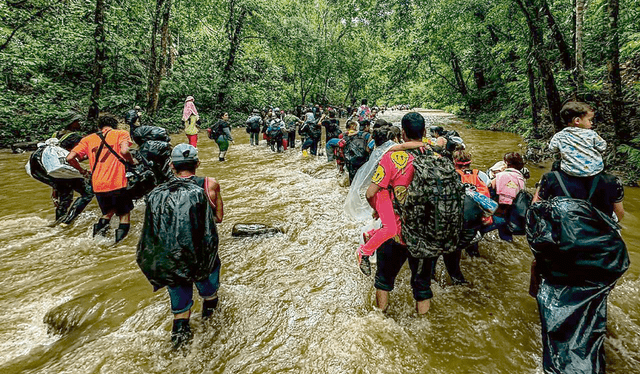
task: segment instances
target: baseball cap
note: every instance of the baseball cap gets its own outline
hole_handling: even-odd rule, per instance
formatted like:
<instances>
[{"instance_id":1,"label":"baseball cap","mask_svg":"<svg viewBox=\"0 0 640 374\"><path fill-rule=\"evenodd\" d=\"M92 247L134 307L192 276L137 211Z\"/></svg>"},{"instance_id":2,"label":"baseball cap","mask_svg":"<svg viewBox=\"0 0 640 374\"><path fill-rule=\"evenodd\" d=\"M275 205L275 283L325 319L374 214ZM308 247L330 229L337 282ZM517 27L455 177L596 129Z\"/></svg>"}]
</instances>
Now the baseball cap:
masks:
<instances>
[{"instance_id":1,"label":"baseball cap","mask_svg":"<svg viewBox=\"0 0 640 374\"><path fill-rule=\"evenodd\" d=\"M183 144L179 144L174 147L171 154L171 160L173 163L190 162L195 162L199 161L198 156L198 152L196 148L189 144Z\"/></svg>"}]
</instances>

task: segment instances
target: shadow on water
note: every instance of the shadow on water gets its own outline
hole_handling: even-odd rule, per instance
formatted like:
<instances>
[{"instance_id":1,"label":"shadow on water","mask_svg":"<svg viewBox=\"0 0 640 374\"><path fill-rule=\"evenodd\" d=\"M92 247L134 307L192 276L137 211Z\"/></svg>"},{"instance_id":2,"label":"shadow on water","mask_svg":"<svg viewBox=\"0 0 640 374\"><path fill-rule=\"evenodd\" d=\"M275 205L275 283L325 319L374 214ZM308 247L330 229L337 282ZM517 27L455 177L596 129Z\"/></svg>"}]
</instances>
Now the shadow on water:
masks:
<instances>
[{"instance_id":1,"label":"shadow on water","mask_svg":"<svg viewBox=\"0 0 640 374\"><path fill-rule=\"evenodd\" d=\"M0 152L0 170L4 171L0 192L0 362L1 373L281 373L540 373L541 348L537 307L527 293L531 254L523 237L506 244L490 234L480 245L481 258L462 257L462 267L470 286L451 286L442 264L438 264L431 312L421 319L415 315L407 267L400 272L387 316L373 309L373 279L363 276L354 264L360 224L345 216L342 209L347 189L341 186L334 166L323 157L302 157L298 148L279 154L271 153L264 144L252 148L243 129L239 129L225 163L217 162L217 146L203 135L199 148L202 165L197 174L217 177L221 185L225 206L225 222L218 227L221 233L220 251L222 262L220 306L210 323L200 319L201 303L197 297L192 317L194 340L188 350L173 352L169 343L171 318L166 290L154 293L135 263L135 251L145 204L138 202L132 214L132 233L118 246L112 246L114 223L108 239L91 239L91 226L100 213L94 201L71 227L47 227L54 215L47 187L27 177L22 168L29 155ZM610 296L607 348L608 373L640 372L640 296L637 212L640 208L639 190L627 188L624 232L633 265ZM431 123L443 122L459 131L473 154L475 168L486 169L508 151L519 150L523 140L516 135L469 129L438 112L423 113ZM284 232L261 237L231 238L233 224L256 221L280 228ZM546 169L531 165L530 188ZM402 114L391 112L389 119L398 121ZM185 140L183 135L174 135L174 144Z\"/></svg>"}]
</instances>

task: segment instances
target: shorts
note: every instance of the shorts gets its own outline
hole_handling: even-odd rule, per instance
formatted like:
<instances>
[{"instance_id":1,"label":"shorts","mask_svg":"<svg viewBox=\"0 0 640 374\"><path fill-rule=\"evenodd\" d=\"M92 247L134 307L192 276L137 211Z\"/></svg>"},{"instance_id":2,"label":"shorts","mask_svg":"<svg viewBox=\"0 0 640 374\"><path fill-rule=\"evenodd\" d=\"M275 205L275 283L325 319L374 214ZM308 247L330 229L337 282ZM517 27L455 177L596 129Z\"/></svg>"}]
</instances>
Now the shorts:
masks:
<instances>
[{"instance_id":1,"label":"shorts","mask_svg":"<svg viewBox=\"0 0 640 374\"><path fill-rule=\"evenodd\" d=\"M116 215L121 216L126 214L133 210L133 201L128 195L126 188L105 192L99 192L95 193L96 199L103 215L107 214L114 211Z\"/></svg>"},{"instance_id":2,"label":"shorts","mask_svg":"<svg viewBox=\"0 0 640 374\"><path fill-rule=\"evenodd\" d=\"M394 289L395 280L402 267L404 262L408 260L411 273L411 285L413 292L413 296L416 301L421 301L432 298L433 294L430 286L431 282L431 273L433 258L428 258L420 259L412 257L405 246L398 243L392 239L390 239L380 246L376 252L377 260L377 268L374 286L377 289L390 292Z\"/></svg>"},{"instance_id":3,"label":"shorts","mask_svg":"<svg viewBox=\"0 0 640 374\"><path fill-rule=\"evenodd\" d=\"M173 314L183 313L191 309L193 305L193 283L183 285L167 287L171 302L171 310ZM208 277L200 281L194 282L201 297L206 298L215 295L219 287L219 276L221 264L219 257L216 256L213 272Z\"/></svg>"}]
</instances>

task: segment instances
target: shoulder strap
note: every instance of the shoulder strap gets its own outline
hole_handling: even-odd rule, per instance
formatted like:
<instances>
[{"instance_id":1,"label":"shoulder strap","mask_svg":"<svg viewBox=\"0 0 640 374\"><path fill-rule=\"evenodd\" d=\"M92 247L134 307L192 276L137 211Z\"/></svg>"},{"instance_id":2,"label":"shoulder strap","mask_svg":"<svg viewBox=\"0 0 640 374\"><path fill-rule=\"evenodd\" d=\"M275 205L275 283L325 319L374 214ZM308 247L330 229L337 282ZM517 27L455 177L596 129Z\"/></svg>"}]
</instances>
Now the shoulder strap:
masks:
<instances>
[{"instance_id":1,"label":"shoulder strap","mask_svg":"<svg viewBox=\"0 0 640 374\"><path fill-rule=\"evenodd\" d=\"M97 134L101 139L102 140L100 145L97 151L95 161L92 170L92 174L94 173L98 163L101 152L105 144L106 144L105 139L101 132L98 132Z\"/></svg>"},{"instance_id":2,"label":"shoulder strap","mask_svg":"<svg viewBox=\"0 0 640 374\"><path fill-rule=\"evenodd\" d=\"M572 197L570 193L568 191L560 174L558 171L555 171L553 172L560 185L562 189L564 194L568 197Z\"/></svg>"},{"instance_id":3,"label":"shoulder strap","mask_svg":"<svg viewBox=\"0 0 640 374\"><path fill-rule=\"evenodd\" d=\"M100 132L96 133L101 139L102 141L101 146L103 145L107 147L107 148L120 162L126 166L128 165L128 164L124 158L114 151L112 147L106 142L106 137ZM110 130L106 133L108 134L111 130Z\"/></svg>"},{"instance_id":4,"label":"shoulder strap","mask_svg":"<svg viewBox=\"0 0 640 374\"><path fill-rule=\"evenodd\" d=\"M592 182L590 192L587 199L588 200L590 201L597 187L598 183L600 179L601 174L597 174L593 179Z\"/></svg>"}]
</instances>

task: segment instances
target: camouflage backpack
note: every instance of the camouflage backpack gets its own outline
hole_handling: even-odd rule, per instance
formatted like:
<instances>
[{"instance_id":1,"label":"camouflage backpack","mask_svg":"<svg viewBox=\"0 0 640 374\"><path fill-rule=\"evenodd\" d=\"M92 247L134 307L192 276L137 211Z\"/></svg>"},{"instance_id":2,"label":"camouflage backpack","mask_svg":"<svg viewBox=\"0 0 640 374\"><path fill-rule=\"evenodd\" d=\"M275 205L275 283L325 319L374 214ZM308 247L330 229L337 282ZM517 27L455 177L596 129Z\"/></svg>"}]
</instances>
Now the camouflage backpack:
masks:
<instances>
[{"instance_id":1,"label":"camouflage backpack","mask_svg":"<svg viewBox=\"0 0 640 374\"><path fill-rule=\"evenodd\" d=\"M451 160L435 154L431 149L419 148L406 151L413 155L414 176L407 189L406 196L402 202L395 200L395 204L402 221L402 235L412 256L416 258L422 258L433 257L454 252L457 248L460 233L463 227L463 213L465 190Z\"/></svg>"}]
</instances>

